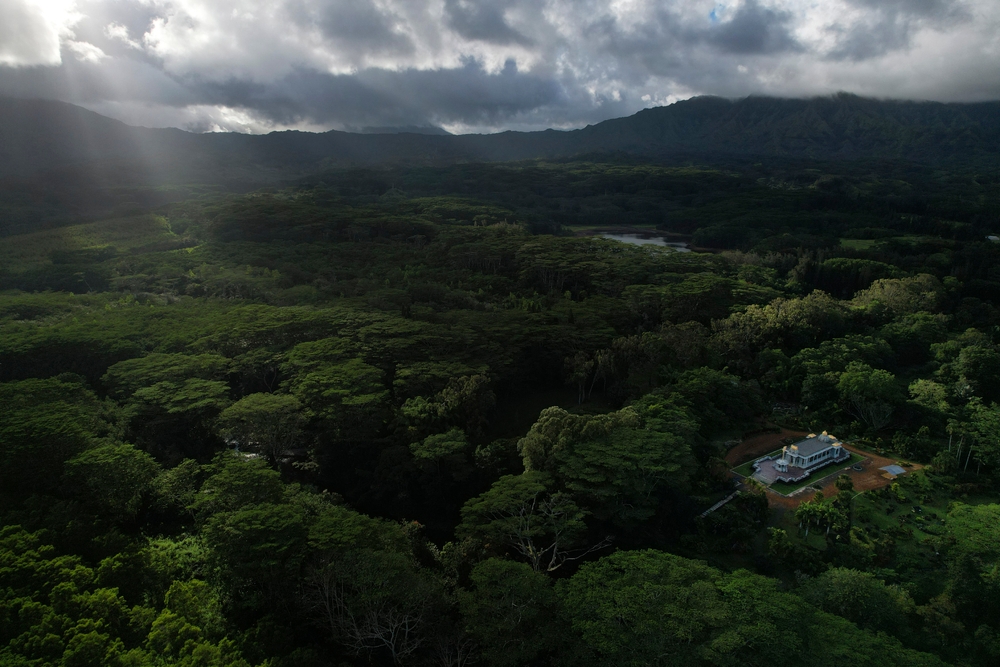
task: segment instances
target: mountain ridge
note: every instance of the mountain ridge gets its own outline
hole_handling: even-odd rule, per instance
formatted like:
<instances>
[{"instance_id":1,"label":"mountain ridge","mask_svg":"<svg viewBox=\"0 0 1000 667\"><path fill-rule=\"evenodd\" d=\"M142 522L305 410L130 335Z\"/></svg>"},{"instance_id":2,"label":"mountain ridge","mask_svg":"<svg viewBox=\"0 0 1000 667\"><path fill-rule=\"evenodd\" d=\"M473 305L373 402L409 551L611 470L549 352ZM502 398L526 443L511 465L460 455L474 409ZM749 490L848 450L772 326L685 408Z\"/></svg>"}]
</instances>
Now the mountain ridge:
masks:
<instances>
[{"instance_id":1,"label":"mountain ridge","mask_svg":"<svg viewBox=\"0 0 1000 667\"><path fill-rule=\"evenodd\" d=\"M996 165L1000 154L1000 102L952 103L879 100L840 93L834 96L794 99L754 96L735 100L702 96L568 131L552 130L463 135L400 133L363 134L333 130L326 132L281 131L260 135L229 133L196 134L173 128L138 128L70 104L45 100L0 99L0 176L22 178L47 170L129 164L135 166L134 178L158 182L268 180L335 167L567 158L582 154L621 153L652 159L669 159L681 156L780 157L831 160L871 158Z\"/></svg>"}]
</instances>

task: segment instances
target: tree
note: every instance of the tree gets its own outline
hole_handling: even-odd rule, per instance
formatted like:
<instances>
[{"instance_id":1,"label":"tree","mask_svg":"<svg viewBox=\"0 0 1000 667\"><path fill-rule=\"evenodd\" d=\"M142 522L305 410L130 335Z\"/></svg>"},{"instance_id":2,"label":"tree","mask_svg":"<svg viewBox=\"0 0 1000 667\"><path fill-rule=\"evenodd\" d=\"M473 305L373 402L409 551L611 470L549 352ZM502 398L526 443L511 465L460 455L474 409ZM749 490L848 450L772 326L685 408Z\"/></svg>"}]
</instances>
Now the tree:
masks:
<instances>
[{"instance_id":1,"label":"tree","mask_svg":"<svg viewBox=\"0 0 1000 667\"><path fill-rule=\"evenodd\" d=\"M860 420L874 430L878 430L889 424L896 405L901 402L902 397L894 375L885 370L875 369L861 362L851 362L840 377L836 387L847 412Z\"/></svg>"},{"instance_id":2,"label":"tree","mask_svg":"<svg viewBox=\"0 0 1000 667\"><path fill-rule=\"evenodd\" d=\"M800 528L804 525L806 530L804 535L808 536L811 526L826 527L826 534L835 529L839 531L847 528L847 515L831 503L824 503L821 492L818 492L813 500L801 503L796 511L795 516L800 522Z\"/></svg>"},{"instance_id":3,"label":"tree","mask_svg":"<svg viewBox=\"0 0 1000 667\"><path fill-rule=\"evenodd\" d=\"M218 380L224 377L230 366L230 360L216 354L189 355L178 353L167 354L161 353L152 353L145 356L119 362L109 367L102 379L112 395L120 399L127 399L138 391L165 382L177 387L189 379Z\"/></svg>"},{"instance_id":4,"label":"tree","mask_svg":"<svg viewBox=\"0 0 1000 667\"><path fill-rule=\"evenodd\" d=\"M109 515L115 522L124 523L132 521L140 511L153 490L153 482L160 470L159 465L147 454L128 444L107 444L84 451L66 462L64 479L70 489L74 489L84 503L92 505L102 514Z\"/></svg>"},{"instance_id":5,"label":"tree","mask_svg":"<svg viewBox=\"0 0 1000 667\"><path fill-rule=\"evenodd\" d=\"M602 438L585 440L553 454L557 475L566 490L590 508L598 518L609 520L624 527L631 527L651 518L660 502L660 493L669 487L679 491L686 487L691 461L690 450L686 443L676 436L647 429L617 428Z\"/></svg>"},{"instance_id":6,"label":"tree","mask_svg":"<svg viewBox=\"0 0 1000 667\"><path fill-rule=\"evenodd\" d=\"M539 654L555 647L560 638L558 602L549 577L535 571L526 564L491 558L476 565L470 575L471 589L459 591L459 607L465 632L476 642L483 657L491 665L498 667L512 667L532 663Z\"/></svg>"},{"instance_id":7,"label":"tree","mask_svg":"<svg viewBox=\"0 0 1000 667\"><path fill-rule=\"evenodd\" d=\"M564 450L569 449L577 442L606 436L617 427L638 427L640 423L638 415L634 410L628 408L604 415L589 416L575 415L557 407L550 407L542 411L526 436L518 442L518 448L523 457L525 470L545 470L553 472L556 466L554 456Z\"/></svg>"},{"instance_id":8,"label":"tree","mask_svg":"<svg viewBox=\"0 0 1000 667\"><path fill-rule=\"evenodd\" d=\"M576 387L577 393L577 403L580 405L587 396L587 387L588 381L594 373L596 361L583 351L578 351L572 356L566 357L564 361L564 367L567 377L567 383Z\"/></svg>"},{"instance_id":9,"label":"tree","mask_svg":"<svg viewBox=\"0 0 1000 667\"><path fill-rule=\"evenodd\" d=\"M890 586L871 573L841 567L831 569L805 582L800 594L811 603L825 611L836 614L853 622L862 628L899 635L907 627L907 616L915 610L915 606L907 591L897 586Z\"/></svg>"},{"instance_id":10,"label":"tree","mask_svg":"<svg viewBox=\"0 0 1000 667\"><path fill-rule=\"evenodd\" d=\"M453 473L457 479L468 473L463 468L467 467L466 460L464 453L468 448L469 444L465 434L461 429L453 428L446 432L430 435L419 442L411 443L409 449L418 463L425 469L432 469L437 472L441 472L442 462L447 462L453 465Z\"/></svg>"},{"instance_id":11,"label":"tree","mask_svg":"<svg viewBox=\"0 0 1000 667\"><path fill-rule=\"evenodd\" d=\"M305 556L307 530L302 512L293 505L262 503L243 507L234 511L216 513L207 521L202 533L213 560L232 596L234 604L252 610L261 610L288 602Z\"/></svg>"},{"instance_id":12,"label":"tree","mask_svg":"<svg viewBox=\"0 0 1000 667\"><path fill-rule=\"evenodd\" d=\"M190 413L197 415L217 413L229 404L229 388L226 382L196 378L189 378L182 382L164 381L137 390L132 396L132 400L135 404L158 408L171 415Z\"/></svg>"},{"instance_id":13,"label":"tree","mask_svg":"<svg viewBox=\"0 0 1000 667\"><path fill-rule=\"evenodd\" d=\"M587 548L581 546L586 527L583 520L586 515L566 493L551 493L548 489L552 479L547 474L539 471L529 471L520 476L509 475L502 477L485 493L466 502L462 509L462 522L455 531L459 536L476 538L486 544L504 545L526 559L534 571L554 571L569 561L576 560L607 544L602 542Z\"/></svg>"},{"instance_id":14,"label":"tree","mask_svg":"<svg viewBox=\"0 0 1000 667\"><path fill-rule=\"evenodd\" d=\"M109 425L104 418L105 410L94 394L83 386L81 379L73 376L62 376L57 378L33 379L0 384L0 466L0 494L9 494L20 499L29 493L53 489L60 480L64 462L93 444L99 436L108 435Z\"/></svg>"},{"instance_id":15,"label":"tree","mask_svg":"<svg viewBox=\"0 0 1000 667\"><path fill-rule=\"evenodd\" d=\"M383 652L396 664L400 664L425 643L439 595L438 585L427 573L418 571L406 555L396 552L361 549L346 552L340 557L312 568L306 579L308 598L313 608L334 637L354 654Z\"/></svg>"},{"instance_id":16,"label":"tree","mask_svg":"<svg viewBox=\"0 0 1000 667\"><path fill-rule=\"evenodd\" d=\"M723 371L704 367L680 373L670 388L672 402L683 406L693 419L697 420L701 435L708 437L721 431L742 427L762 413L763 405L759 390L749 383L741 381L739 377Z\"/></svg>"},{"instance_id":17,"label":"tree","mask_svg":"<svg viewBox=\"0 0 1000 667\"><path fill-rule=\"evenodd\" d=\"M206 667L249 667L234 643L222 637L223 622L217 597L208 585L199 581L173 581L165 597L165 607L161 610L142 605L129 606L116 588L99 587L100 575L83 564L79 557L59 554L37 534L28 533L18 526L0 527L0 557L5 565L0 571L0 663L7 665L47 664L80 667L95 665L202 665Z\"/></svg>"},{"instance_id":18,"label":"tree","mask_svg":"<svg viewBox=\"0 0 1000 667\"><path fill-rule=\"evenodd\" d=\"M988 401L1000 400L1000 390L998 386L1000 382L1000 352L992 345L986 346L974 345L962 349L954 366L959 376L960 380L968 384L974 392Z\"/></svg>"},{"instance_id":19,"label":"tree","mask_svg":"<svg viewBox=\"0 0 1000 667\"><path fill-rule=\"evenodd\" d=\"M280 453L293 445L300 434L304 419L301 413L301 404L296 397L286 394L257 393L246 396L222 411L215 422L226 440L248 450L261 452L273 466Z\"/></svg>"},{"instance_id":20,"label":"tree","mask_svg":"<svg viewBox=\"0 0 1000 667\"><path fill-rule=\"evenodd\" d=\"M490 388L490 379L484 374L451 378L442 390L429 399L421 396L408 399L403 405L400 412L412 436L428 433L443 427L459 427L472 435L481 435L488 422L489 415L496 403L495 395Z\"/></svg>"},{"instance_id":21,"label":"tree","mask_svg":"<svg viewBox=\"0 0 1000 667\"><path fill-rule=\"evenodd\" d=\"M557 590L574 629L586 644L601 657L601 663L642 667L649 665L688 665L697 663L701 647L717 628L723 627L727 619L725 607L715 585L721 574L704 564L661 552L647 550L616 553L593 563L584 564L571 578L557 582Z\"/></svg>"},{"instance_id":22,"label":"tree","mask_svg":"<svg viewBox=\"0 0 1000 667\"><path fill-rule=\"evenodd\" d=\"M819 610L794 595L777 590L778 582L741 570L725 575L703 563L652 550L621 552L584 565L571 578L559 581L555 587L575 631L579 633L583 642L599 656L598 664L657 666L712 664L725 667L811 664L834 667L844 661L868 667L913 665L944 667L937 657L904 648L899 641L886 635L860 630L847 620Z\"/></svg>"},{"instance_id":23,"label":"tree","mask_svg":"<svg viewBox=\"0 0 1000 667\"><path fill-rule=\"evenodd\" d=\"M416 459L433 461L462 452L467 448L469 444L464 432L457 428L453 428L446 432L428 436L419 442L411 443L410 449Z\"/></svg>"},{"instance_id":24,"label":"tree","mask_svg":"<svg viewBox=\"0 0 1000 667\"><path fill-rule=\"evenodd\" d=\"M367 362L354 351L350 343L338 337L299 344L289 352L283 370L291 376L288 382L289 393L299 399L310 415L329 421L343 438L370 436L382 427L389 415L389 392L385 384L383 370Z\"/></svg>"},{"instance_id":25,"label":"tree","mask_svg":"<svg viewBox=\"0 0 1000 667\"><path fill-rule=\"evenodd\" d=\"M1000 587L1000 578L997 573L1000 566L1000 505L992 504L971 506L955 502L948 516L946 526L951 543L948 554L948 559L954 563L965 563L975 571L980 595L985 589L995 591Z\"/></svg>"},{"instance_id":26,"label":"tree","mask_svg":"<svg viewBox=\"0 0 1000 667\"><path fill-rule=\"evenodd\" d=\"M940 280L929 274L920 274L913 277L896 279L892 278L876 280L867 289L859 291L853 298L853 304L864 308L881 317L904 316L921 311L934 312L938 309L944 296L944 290Z\"/></svg>"},{"instance_id":27,"label":"tree","mask_svg":"<svg viewBox=\"0 0 1000 667\"><path fill-rule=\"evenodd\" d=\"M970 433L976 441L971 445L965 466L967 470L969 456L974 456L978 462L994 469L1000 466L1000 406L994 403L987 407L978 398L974 398L968 403Z\"/></svg>"},{"instance_id":28,"label":"tree","mask_svg":"<svg viewBox=\"0 0 1000 667\"><path fill-rule=\"evenodd\" d=\"M218 454L211 465L208 476L191 502L189 509L204 518L216 512L233 511L249 505L281 502L284 492L284 488L278 473L270 468L262 459L251 459L225 451Z\"/></svg>"},{"instance_id":29,"label":"tree","mask_svg":"<svg viewBox=\"0 0 1000 667\"><path fill-rule=\"evenodd\" d=\"M528 433L518 444L527 470L543 470L550 473L555 482L573 495L574 500L588 507L598 518L629 527L650 518L659 504L661 492L669 488L684 489L694 463L689 446L684 438L669 429L688 430L691 425L685 414L668 401L652 399L613 413L595 416L574 415L555 407L544 409Z\"/></svg>"},{"instance_id":30,"label":"tree","mask_svg":"<svg viewBox=\"0 0 1000 667\"><path fill-rule=\"evenodd\" d=\"M837 495L844 493L849 493L854 490L854 480L852 480L850 475L838 475L834 484L837 488Z\"/></svg>"},{"instance_id":31,"label":"tree","mask_svg":"<svg viewBox=\"0 0 1000 667\"><path fill-rule=\"evenodd\" d=\"M908 390L912 401L918 405L928 410L942 414L947 414L950 410L950 406L947 400L947 391L944 386L932 380L924 379L917 379L909 385Z\"/></svg>"}]
</instances>

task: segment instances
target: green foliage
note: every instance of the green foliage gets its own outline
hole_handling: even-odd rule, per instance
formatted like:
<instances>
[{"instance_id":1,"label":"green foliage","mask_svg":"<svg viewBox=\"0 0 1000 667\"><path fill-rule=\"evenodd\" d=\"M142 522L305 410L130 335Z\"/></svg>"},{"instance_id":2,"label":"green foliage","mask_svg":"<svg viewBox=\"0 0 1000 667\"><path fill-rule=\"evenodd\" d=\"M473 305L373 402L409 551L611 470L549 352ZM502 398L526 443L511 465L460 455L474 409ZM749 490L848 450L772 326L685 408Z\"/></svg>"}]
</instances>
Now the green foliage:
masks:
<instances>
[{"instance_id":1,"label":"green foliage","mask_svg":"<svg viewBox=\"0 0 1000 667\"><path fill-rule=\"evenodd\" d=\"M888 586L871 573L844 568L833 568L806 582L801 591L803 597L819 608L847 619L862 628L898 635L906 628L908 615L914 612L915 606L908 593L896 586Z\"/></svg>"},{"instance_id":2,"label":"green foliage","mask_svg":"<svg viewBox=\"0 0 1000 667\"><path fill-rule=\"evenodd\" d=\"M669 415L667 409L657 404L644 404L643 411L651 417L651 425L644 426L638 410L630 407L617 412L598 416L573 415L559 408L547 408L518 445L523 456L526 470L548 471L561 486L602 519L628 526L646 520L654 514L659 495L669 488L682 489L687 482L693 462L689 446L683 437L667 430L672 424L667 420L672 417L678 420L682 429L688 424L679 412Z\"/></svg>"},{"instance_id":3,"label":"green foliage","mask_svg":"<svg viewBox=\"0 0 1000 667\"><path fill-rule=\"evenodd\" d=\"M64 477L65 482L84 503L92 505L98 514L107 516L116 522L128 522L134 519L148 499L153 489L153 482L159 471L159 466L149 455L128 444L108 444L89 449L66 461Z\"/></svg>"},{"instance_id":4,"label":"green foliage","mask_svg":"<svg viewBox=\"0 0 1000 667\"><path fill-rule=\"evenodd\" d=\"M621 552L582 567L572 578L559 582L557 588L574 628L603 661L629 665L685 665L702 663L724 665L794 665L808 659L812 664L833 665L847 658L854 664L943 665L935 656L906 649L891 637L863 632L847 621L819 611L791 594L777 591L776 582L742 570L726 575L702 563L654 551ZM773 640L780 634L781 643Z\"/></svg>"},{"instance_id":5,"label":"green foliage","mask_svg":"<svg viewBox=\"0 0 1000 667\"><path fill-rule=\"evenodd\" d=\"M0 659L4 664L113 665L140 665L161 664L222 667L248 667L234 643L222 637L222 620L217 599L205 583L175 581L167 592L165 608L156 617L156 610L139 606L129 608L117 589L99 587L93 570L82 565L79 558L59 555L36 534L28 533L18 526L0 528L0 639L4 645L0 650Z\"/></svg>"},{"instance_id":6,"label":"green foliage","mask_svg":"<svg viewBox=\"0 0 1000 667\"><path fill-rule=\"evenodd\" d=\"M528 471L521 475L509 475L502 477L485 493L468 501L462 508L462 522L456 530L458 536L474 538L496 550L501 545L528 561L534 571L553 571L561 567L565 562L579 558L587 553L587 549L574 550L580 546L586 530L584 519L586 515L573 501L569 494L549 491L551 480L547 474L537 471Z\"/></svg>"},{"instance_id":7,"label":"green foliage","mask_svg":"<svg viewBox=\"0 0 1000 667\"><path fill-rule=\"evenodd\" d=\"M328 354L315 349L316 345L304 342L289 353L287 364L294 370L294 379L290 384L290 391L314 416L348 424L357 420L376 421L385 420L389 393L384 384L382 371L358 358L341 361L321 361L319 356Z\"/></svg>"},{"instance_id":8,"label":"green foliage","mask_svg":"<svg viewBox=\"0 0 1000 667\"><path fill-rule=\"evenodd\" d=\"M559 582L557 590L571 618L573 627L587 644L606 661L624 665L686 665L698 661L703 643L728 620L715 583L721 574L703 564L663 553L645 551L618 553L582 567L572 578Z\"/></svg>"},{"instance_id":9,"label":"green foliage","mask_svg":"<svg viewBox=\"0 0 1000 667\"><path fill-rule=\"evenodd\" d=\"M260 452L272 461L283 451L292 446L301 433L303 420L300 401L292 395L279 394L255 393L244 397L221 412L217 419L217 426L227 440L247 450Z\"/></svg>"},{"instance_id":10,"label":"green foliage","mask_svg":"<svg viewBox=\"0 0 1000 667\"><path fill-rule=\"evenodd\" d=\"M958 665L992 665L1000 642L993 506L998 457L1000 245L982 240L995 232L997 180L991 173L935 171L917 164L731 164L724 169L676 168L616 158L615 162L542 162L330 171L282 190L235 195L213 193L139 217L80 224L10 238L0 257L0 295L0 647L0 664L148 665L453 664L932 665L924 649ZM764 493L749 488L703 518L697 515L730 492L723 442L773 426L841 433L850 443L905 455L918 464L887 491L856 492L838 479L836 500L812 500L770 517ZM622 223L728 251L683 253L588 236ZM709 555L724 571L662 550ZM627 550L596 560L612 543Z\"/></svg>"},{"instance_id":11,"label":"green foliage","mask_svg":"<svg viewBox=\"0 0 1000 667\"><path fill-rule=\"evenodd\" d=\"M190 503L189 508L201 515L235 511L242 507L259 504L280 502L283 496L284 488L279 474L268 467L266 461L223 451L216 457L209 470L209 475L202 484L199 491Z\"/></svg>"},{"instance_id":12,"label":"green foliage","mask_svg":"<svg viewBox=\"0 0 1000 667\"><path fill-rule=\"evenodd\" d=\"M286 596L285 583L297 574L301 565L307 540L307 529L302 515L296 508L288 505L262 503L257 505L245 505L236 510L216 513L207 522L203 530L204 539L225 586L238 597L234 602L237 606L258 609L281 600Z\"/></svg>"},{"instance_id":13,"label":"green foliage","mask_svg":"<svg viewBox=\"0 0 1000 667\"><path fill-rule=\"evenodd\" d=\"M194 355L153 353L145 356L120 362L110 367L102 379L113 394L121 398L126 398L141 390L146 389L165 383L175 386L193 380L214 380L222 376L228 371L229 361L224 357L213 354Z\"/></svg>"},{"instance_id":14,"label":"green foliage","mask_svg":"<svg viewBox=\"0 0 1000 667\"><path fill-rule=\"evenodd\" d=\"M420 442L411 444L410 449L416 459L436 460L462 452L468 447L468 442L463 431L459 429L452 429L445 433L430 435Z\"/></svg>"},{"instance_id":15,"label":"green foliage","mask_svg":"<svg viewBox=\"0 0 1000 667\"><path fill-rule=\"evenodd\" d=\"M59 481L64 461L95 443L99 436L107 434L109 426L102 416L107 413L97 398L78 378L71 376L60 376L55 378L26 380L0 384L0 402L4 407L0 416L0 493L21 494L53 488Z\"/></svg>"},{"instance_id":16,"label":"green foliage","mask_svg":"<svg viewBox=\"0 0 1000 667\"><path fill-rule=\"evenodd\" d=\"M347 649L356 654L385 654L395 664L405 661L427 641L433 621L434 608L440 601L440 584L428 571L419 571L403 553L359 549L346 552L342 557L314 569L308 579L309 597L332 636L340 640Z\"/></svg>"},{"instance_id":17,"label":"green foliage","mask_svg":"<svg viewBox=\"0 0 1000 667\"><path fill-rule=\"evenodd\" d=\"M188 413L216 413L229 404L228 387L225 382L190 378L181 383L165 381L137 390L133 395L133 399L137 404L158 408L172 415Z\"/></svg>"},{"instance_id":18,"label":"green foliage","mask_svg":"<svg viewBox=\"0 0 1000 667\"><path fill-rule=\"evenodd\" d=\"M979 563L984 572L990 573L990 577L995 578L997 563L1000 557L1000 505L994 504L973 506L957 503L948 515L947 526L949 533L954 539L952 550L952 557L970 557ZM992 584L1000 583L991 579Z\"/></svg>"},{"instance_id":19,"label":"green foliage","mask_svg":"<svg viewBox=\"0 0 1000 667\"><path fill-rule=\"evenodd\" d=\"M840 376L837 385L837 390L847 412L861 421L875 431L889 425L895 406L902 402L902 396L894 375L885 370L875 369L861 362L851 362Z\"/></svg>"},{"instance_id":20,"label":"green foliage","mask_svg":"<svg viewBox=\"0 0 1000 667\"><path fill-rule=\"evenodd\" d=\"M540 655L558 648L569 629L562 627L557 598L549 578L531 569L528 565L492 558L477 564L470 574L471 588L459 592L459 607L465 630L471 638L481 646L480 653L488 664L498 667L509 667L532 663Z\"/></svg>"}]
</instances>

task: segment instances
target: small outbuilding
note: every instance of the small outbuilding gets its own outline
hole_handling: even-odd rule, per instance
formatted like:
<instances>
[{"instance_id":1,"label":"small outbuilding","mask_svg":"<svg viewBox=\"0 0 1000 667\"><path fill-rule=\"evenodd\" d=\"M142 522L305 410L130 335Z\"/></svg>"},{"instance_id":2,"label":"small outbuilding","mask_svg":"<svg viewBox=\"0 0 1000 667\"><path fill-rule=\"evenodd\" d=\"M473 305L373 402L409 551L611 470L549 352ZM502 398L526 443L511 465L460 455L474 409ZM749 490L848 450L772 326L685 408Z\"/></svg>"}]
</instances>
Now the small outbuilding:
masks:
<instances>
[{"instance_id":1,"label":"small outbuilding","mask_svg":"<svg viewBox=\"0 0 1000 667\"><path fill-rule=\"evenodd\" d=\"M879 468L885 472L882 477L892 480L896 479L897 477L906 473L907 471L899 465L890 465Z\"/></svg>"}]
</instances>

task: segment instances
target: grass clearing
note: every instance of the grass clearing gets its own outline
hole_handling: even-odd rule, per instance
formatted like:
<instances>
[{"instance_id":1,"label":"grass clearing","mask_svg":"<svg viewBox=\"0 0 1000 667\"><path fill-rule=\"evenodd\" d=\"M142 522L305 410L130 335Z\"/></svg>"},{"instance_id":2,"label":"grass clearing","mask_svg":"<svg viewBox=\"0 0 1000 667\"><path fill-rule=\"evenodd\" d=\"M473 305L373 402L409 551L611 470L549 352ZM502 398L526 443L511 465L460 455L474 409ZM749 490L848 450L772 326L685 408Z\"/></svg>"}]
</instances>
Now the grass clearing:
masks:
<instances>
[{"instance_id":1,"label":"grass clearing","mask_svg":"<svg viewBox=\"0 0 1000 667\"><path fill-rule=\"evenodd\" d=\"M627 229L640 229L644 230L657 231L657 225L650 223L631 223L627 225L601 224L562 224L562 228L573 232L588 231L613 231L619 228L623 229L622 233L627 233Z\"/></svg>"},{"instance_id":2,"label":"grass clearing","mask_svg":"<svg viewBox=\"0 0 1000 667\"><path fill-rule=\"evenodd\" d=\"M177 236L171 231L166 219L159 216L148 214L56 228L33 233L9 237L4 244L0 244L0 265L15 273L32 269L52 263L53 253L81 253L89 251L96 253L104 252L112 255L130 251L153 244L177 240Z\"/></svg>"},{"instance_id":3,"label":"grass clearing","mask_svg":"<svg viewBox=\"0 0 1000 667\"><path fill-rule=\"evenodd\" d=\"M928 241L933 242L941 240L925 235L904 235L900 236L887 237L876 239L856 239L840 238L840 247L856 250L868 250L880 243L891 241L902 243L914 244Z\"/></svg>"},{"instance_id":4,"label":"grass clearing","mask_svg":"<svg viewBox=\"0 0 1000 667\"><path fill-rule=\"evenodd\" d=\"M879 239L851 239L841 238L840 243L841 247L856 250L865 250L869 249L879 242Z\"/></svg>"}]
</instances>

